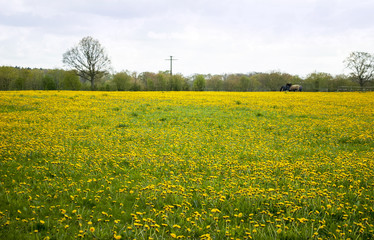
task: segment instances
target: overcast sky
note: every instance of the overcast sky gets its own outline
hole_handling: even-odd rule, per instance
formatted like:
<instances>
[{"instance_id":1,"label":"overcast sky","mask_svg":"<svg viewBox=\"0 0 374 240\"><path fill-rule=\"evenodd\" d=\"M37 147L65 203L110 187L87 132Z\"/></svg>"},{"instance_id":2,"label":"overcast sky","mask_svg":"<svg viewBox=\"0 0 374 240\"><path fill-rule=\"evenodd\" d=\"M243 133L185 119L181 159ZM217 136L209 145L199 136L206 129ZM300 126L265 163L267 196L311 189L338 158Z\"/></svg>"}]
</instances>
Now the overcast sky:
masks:
<instances>
[{"instance_id":1,"label":"overcast sky","mask_svg":"<svg viewBox=\"0 0 374 240\"><path fill-rule=\"evenodd\" d=\"M374 0L186 0L0 0L0 65L45 68L65 68L62 62L62 54L77 44L84 36L91 36L99 41L105 48L112 61L113 70L117 72L124 70L141 72L146 71L156 72L170 69L167 59L171 55L178 59L173 64L173 72L188 75L196 73L208 74L262 72L278 71L303 76L316 71L337 74L345 73L343 61L353 50L374 53Z\"/></svg>"}]
</instances>

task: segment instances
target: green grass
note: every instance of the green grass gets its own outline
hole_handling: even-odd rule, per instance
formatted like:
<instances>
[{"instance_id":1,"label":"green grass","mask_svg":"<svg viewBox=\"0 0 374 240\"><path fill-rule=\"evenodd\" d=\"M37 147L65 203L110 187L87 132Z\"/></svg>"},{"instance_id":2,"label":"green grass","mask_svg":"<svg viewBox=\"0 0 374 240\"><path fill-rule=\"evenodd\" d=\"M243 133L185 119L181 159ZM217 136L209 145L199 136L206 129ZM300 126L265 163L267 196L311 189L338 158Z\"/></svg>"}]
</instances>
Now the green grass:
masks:
<instances>
[{"instance_id":1,"label":"green grass","mask_svg":"<svg viewBox=\"0 0 374 240\"><path fill-rule=\"evenodd\" d=\"M1 92L0 113L0 239L112 239L119 236L123 239L210 239L335 239L370 239L374 237L374 195L373 120L373 94L297 93L160 93L31 92Z\"/></svg>"}]
</instances>

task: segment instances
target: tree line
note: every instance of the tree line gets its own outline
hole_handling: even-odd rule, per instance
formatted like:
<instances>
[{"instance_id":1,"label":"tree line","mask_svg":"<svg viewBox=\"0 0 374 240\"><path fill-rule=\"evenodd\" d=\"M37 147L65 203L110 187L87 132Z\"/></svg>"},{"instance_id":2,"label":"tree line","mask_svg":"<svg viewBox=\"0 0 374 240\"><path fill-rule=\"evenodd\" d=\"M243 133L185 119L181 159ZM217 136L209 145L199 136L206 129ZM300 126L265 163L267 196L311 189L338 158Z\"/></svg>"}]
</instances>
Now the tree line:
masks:
<instances>
[{"instance_id":1,"label":"tree line","mask_svg":"<svg viewBox=\"0 0 374 240\"><path fill-rule=\"evenodd\" d=\"M352 71L349 76L343 75L333 76L327 73L317 72L312 73L303 79L296 75L278 72L239 74L208 75L197 74L187 77L180 74L173 75L167 71L161 71L157 73L147 72L140 73L125 71L114 73L109 73L111 61L99 41L89 36L83 38L77 45L66 51L63 55L63 63L73 70L51 69L36 69L0 66L0 90L93 90L116 91L228 91L278 91L284 84L289 83L302 85L304 91L336 91L356 87L365 88L373 88L374 68L374 55L363 52L352 52L345 61L346 67Z\"/></svg>"},{"instance_id":2,"label":"tree line","mask_svg":"<svg viewBox=\"0 0 374 240\"><path fill-rule=\"evenodd\" d=\"M279 91L280 87L286 83L302 84L304 91L337 91L342 90L342 86L347 87L359 87L360 85L351 76L343 75L332 76L331 74L320 72L315 72L310 74L303 79L298 76L279 72L237 74L207 75L197 74L187 77L180 74L170 75L169 71L161 71L157 73L149 72L143 72L141 73L126 71L119 72L105 75L95 81L93 89L101 91L240 91L244 92L249 91ZM49 69L36 69L2 66L0 69L0 90L92 90L91 82L86 80L77 74L77 70ZM373 82L370 82L365 85L370 88L374 86Z\"/></svg>"}]
</instances>

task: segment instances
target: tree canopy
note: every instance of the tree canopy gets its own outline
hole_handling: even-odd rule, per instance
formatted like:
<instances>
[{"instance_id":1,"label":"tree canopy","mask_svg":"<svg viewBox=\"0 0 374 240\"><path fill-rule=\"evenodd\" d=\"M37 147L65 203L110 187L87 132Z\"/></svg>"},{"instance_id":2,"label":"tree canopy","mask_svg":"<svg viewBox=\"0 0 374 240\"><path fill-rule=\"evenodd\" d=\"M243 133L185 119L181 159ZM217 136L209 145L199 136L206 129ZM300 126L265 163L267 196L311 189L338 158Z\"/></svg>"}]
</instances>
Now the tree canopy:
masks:
<instances>
[{"instance_id":1,"label":"tree canopy","mask_svg":"<svg viewBox=\"0 0 374 240\"><path fill-rule=\"evenodd\" d=\"M352 70L351 75L354 81L356 81L362 88L367 83L371 81L372 81L374 74L374 55L369 53L363 52L352 52L349 56L345 61L346 65L346 67Z\"/></svg>"},{"instance_id":2,"label":"tree canopy","mask_svg":"<svg viewBox=\"0 0 374 240\"><path fill-rule=\"evenodd\" d=\"M343 62L353 71L348 75L341 74L334 76L328 73L320 72L315 72L303 77L275 71L264 73L265 72L236 73L215 75L207 74L195 74L187 77L180 74L170 75L170 71L148 72L137 72L125 71L109 73L110 61L100 43L90 37L86 37L75 47L66 52L63 59L66 65L70 64L74 70L31 68L0 66L0 90L85 90L120 91L188 91L192 90L199 91L279 91L279 87L289 83L303 85L303 91L367 91L374 90L374 55L362 52L354 52Z\"/></svg>"},{"instance_id":3,"label":"tree canopy","mask_svg":"<svg viewBox=\"0 0 374 240\"><path fill-rule=\"evenodd\" d=\"M84 38L80 41L78 45L72 48L63 54L63 63L72 68L76 70L78 75L85 80L90 81L91 85L91 90L94 90L95 86L95 81L102 77L107 71L110 67L111 62L103 47L101 45L98 40L92 38L89 36Z\"/></svg>"}]
</instances>

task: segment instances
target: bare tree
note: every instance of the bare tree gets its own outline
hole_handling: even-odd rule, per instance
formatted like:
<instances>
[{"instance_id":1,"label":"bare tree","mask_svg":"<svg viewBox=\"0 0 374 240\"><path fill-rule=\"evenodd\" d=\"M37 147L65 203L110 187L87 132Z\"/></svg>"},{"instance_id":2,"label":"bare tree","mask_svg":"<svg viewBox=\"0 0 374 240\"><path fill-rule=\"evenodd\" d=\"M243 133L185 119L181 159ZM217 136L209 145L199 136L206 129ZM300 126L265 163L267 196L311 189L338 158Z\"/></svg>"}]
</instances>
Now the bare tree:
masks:
<instances>
[{"instance_id":1,"label":"bare tree","mask_svg":"<svg viewBox=\"0 0 374 240\"><path fill-rule=\"evenodd\" d=\"M374 76L374 55L364 52L352 52L349 57L345 60L346 66L348 68L352 70L351 75L353 78L353 80L359 83L362 88L367 82L372 81L372 80Z\"/></svg>"},{"instance_id":2,"label":"bare tree","mask_svg":"<svg viewBox=\"0 0 374 240\"><path fill-rule=\"evenodd\" d=\"M95 86L95 81L103 76L107 71L110 67L111 62L103 47L101 45L98 40L92 38L89 36L84 38L80 41L78 45L72 48L63 54L63 63L70 67L74 68L79 76L86 80L91 81L91 90L94 90Z\"/></svg>"}]
</instances>

